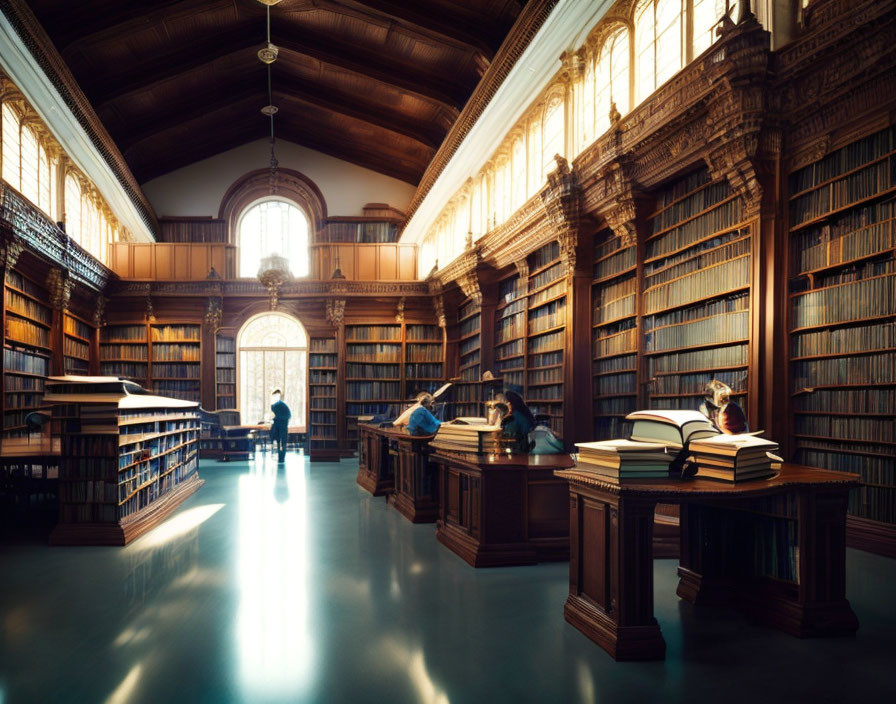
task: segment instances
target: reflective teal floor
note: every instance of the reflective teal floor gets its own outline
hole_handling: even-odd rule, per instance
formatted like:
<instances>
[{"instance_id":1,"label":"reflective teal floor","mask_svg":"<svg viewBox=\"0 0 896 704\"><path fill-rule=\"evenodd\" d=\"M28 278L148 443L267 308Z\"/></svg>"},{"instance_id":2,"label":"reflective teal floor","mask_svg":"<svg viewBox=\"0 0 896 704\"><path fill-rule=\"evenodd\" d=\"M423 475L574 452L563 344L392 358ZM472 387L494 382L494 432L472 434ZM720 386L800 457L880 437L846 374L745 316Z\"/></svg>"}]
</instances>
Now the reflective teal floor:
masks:
<instances>
[{"instance_id":1,"label":"reflective teal floor","mask_svg":"<svg viewBox=\"0 0 896 704\"><path fill-rule=\"evenodd\" d=\"M292 454L281 477L272 463L201 463L206 484L162 526L125 548L50 548L32 539L0 546L0 704L27 702L420 702L731 702L872 702L896 700L894 661L896 653L896 561L850 550L848 557L848 594L862 626L857 637L802 641L751 623L726 609L696 608L675 597L675 561L655 561L656 613L669 647L665 663L617 663L562 619L568 585L568 563L476 571L435 541L434 525L411 525L381 499L369 496L354 484L357 461L313 464Z\"/></svg>"}]
</instances>

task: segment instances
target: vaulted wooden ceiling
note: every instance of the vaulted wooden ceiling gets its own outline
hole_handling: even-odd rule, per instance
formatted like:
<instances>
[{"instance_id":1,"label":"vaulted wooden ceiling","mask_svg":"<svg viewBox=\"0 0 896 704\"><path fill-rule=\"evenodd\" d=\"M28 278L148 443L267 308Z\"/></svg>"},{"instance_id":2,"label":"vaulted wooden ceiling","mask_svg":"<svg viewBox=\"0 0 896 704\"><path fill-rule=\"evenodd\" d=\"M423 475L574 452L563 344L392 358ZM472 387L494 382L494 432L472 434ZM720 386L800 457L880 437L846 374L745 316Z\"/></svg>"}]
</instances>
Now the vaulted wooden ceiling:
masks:
<instances>
[{"instance_id":1,"label":"vaulted wooden ceiling","mask_svg":"<svg viewBox=\"0 0 896 704\"><path fill-rule=\"evenodd\" d=\"M277 136L416 185L513 24L526 0L283 0L271 9L271 40L281 50L272 72ZM255 54L265 41L265 7L256 0L86 0L64 3L53 0L29 0L29 4L141 183L180 167L269 135L269 122L259 111L267 102L266 69Z\"/></svg>"}]
</instances>

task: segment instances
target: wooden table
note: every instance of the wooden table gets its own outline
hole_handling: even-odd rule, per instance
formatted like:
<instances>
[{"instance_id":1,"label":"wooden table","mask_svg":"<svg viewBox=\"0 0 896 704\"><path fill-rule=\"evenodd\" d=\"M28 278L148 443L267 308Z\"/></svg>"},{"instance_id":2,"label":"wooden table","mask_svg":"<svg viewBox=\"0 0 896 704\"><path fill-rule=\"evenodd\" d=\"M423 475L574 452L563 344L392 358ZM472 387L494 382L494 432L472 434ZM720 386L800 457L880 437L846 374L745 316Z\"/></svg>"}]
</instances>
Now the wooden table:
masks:
<instances>
[{"instance_id":1,"label":"wooden table","mask_svg":"<svg viewBox=\"0 0 896 704\"><path fill-rule=\"evenodd\" d=\"M387 497L389 503L407 519L415 523L431 523L437 521L439 509L439 493L438 468L430 462L430 451L429 442L435 435L411 435L403 428L390 428L382 429L388 443L388 462L392 465L394 473L394 487Z\"/></svg>"},{"instance_id":2,"label":"wooden table","mask_svg":"<svg viewBox=\"0 0 896 704\"><path fill-rule=\"evenodd\" d=\"M359 469L356 481L362 488L375 496L386 495L392 492L394 487L394 470L389 457L388 440L385 429L378 424L364 423L359 423Z\"/></svg>"},{"instance_id":3,"label":"wooden table","mask_svg":"<svg viewBox=\"0 0 896 704\"><path fill-rule=\"evenodd\" d=\"M569 547L568 491L566 481L555 476L555 470L574 466L569 455L485 454L459 453L435 449L431 461L439 467L441 500L436 538L474 567L526 565L542 561L568 559Z\"/></svg>"},{"instance_id":4,"label":"wooden table","mask_svg":"<svg viewBox=\"0 0 896 704\"><path fill-rule=\"evenodd\" d=\"M696 604L712 603L734 606L775 627L798 637L852 634L859 624L845 596L845 526L849 490L857 485L858 475L786 465L775 478L732 484L704 479L661 479L618 482L571 469L555 473L569 482L570 534L570 590L564 612L567 620L619 660L664 659L666 645L653 613L652 531L654 506L659 502L681 504L681 554L677 595Z\"/></svg>"}]
</instances>

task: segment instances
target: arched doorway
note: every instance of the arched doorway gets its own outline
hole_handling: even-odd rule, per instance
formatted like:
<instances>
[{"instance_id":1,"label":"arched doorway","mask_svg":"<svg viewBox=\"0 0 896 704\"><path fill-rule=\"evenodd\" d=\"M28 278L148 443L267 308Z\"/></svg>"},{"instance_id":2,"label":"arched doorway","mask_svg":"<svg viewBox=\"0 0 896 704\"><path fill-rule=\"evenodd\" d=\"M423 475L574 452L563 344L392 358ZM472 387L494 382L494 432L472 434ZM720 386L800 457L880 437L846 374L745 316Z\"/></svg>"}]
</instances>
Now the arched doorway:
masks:
<instances>
[{"instance_id":1,"label":"arched doorway","mask_svg":"<svg viewBox=\"0 0 896 704\"><path fill-rule=\"evenodd\" d=\"M297 319L283 313L271 312L253 316L241 328L237 338L239 391L239 408L243 424L255 424L270 418L271 392L278 388L283 391L283 399L290 407L293 424L304 425L306 415L307 399L306 379L308 338L305 329Z\"/></svg>"}]
</instances>

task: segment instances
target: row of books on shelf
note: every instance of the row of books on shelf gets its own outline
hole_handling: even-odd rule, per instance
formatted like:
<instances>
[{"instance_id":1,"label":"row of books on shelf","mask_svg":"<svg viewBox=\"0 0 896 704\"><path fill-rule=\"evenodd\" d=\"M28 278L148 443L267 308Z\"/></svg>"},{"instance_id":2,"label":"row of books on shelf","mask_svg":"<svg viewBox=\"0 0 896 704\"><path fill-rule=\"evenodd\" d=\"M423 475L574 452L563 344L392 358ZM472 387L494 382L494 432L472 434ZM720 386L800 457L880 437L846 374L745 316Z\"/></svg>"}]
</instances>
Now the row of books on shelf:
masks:
<instances>
[{"instance_id":1,"label":"row of books on shelf","mask_svg":"<svg viewBox=\"0 0 896 704\"><path fill-rule=\"evenodd\" d=\"M148 347L145 345L121 344L103 343L100 347L100 359L103 360L113 359L118 360L123 359L127 360L142 361L148 360Z\"/></svg>"},{"instance_id":2,"label":"row of books on shelf","mask_svg":"<svg viewBox=\"0 0 896 704\"><path fill-rule=\"evenodd\" d=\"M192 220L161 219L160 224L160 241L174 243L227 243L227 224L225 220L212 219Z\"/></svg>"},{"instance_id":3,"label":"row of books on shelf","mask_svg":"<svg viewBox=\"0 0 896 704\"><path fill-rule=\"evenodd\" d=\"M320 241L334 243L338 242L349 243L392 243L398 241L399 228L397 224L390 222L374 222L362 221L360 222L328 222L320 231Z\"/></svg>"},{"instance_id":4,"label":"row of books on shelf","mask_svg":"<svg viewBox=\"0 0 896 704\"><path fill-rule=\"evenodd\" d=\"M189 364L158 363L154 362L152 366L152 376L155 378L169 378L200 379L200 369L199 365Z\"/></svg>"},{"instance_id":5,"label":"row of books on shelf","mask_svg":"<svg viewBox=\"0 0 896 704\"><path fill-rule=\"evenodd\" d=\"M594 308L592 314L592 320L595 325L604 324L619 320L619 319L636 315L636 307L637 301L635 293L625 297L607 301Z\"/></svg>"},{"instance_id":6,"label":"row of books on shelf","mask_svg":"<svg viewBox=\"0 0 896 704\"><path fill-rule=\"evenodd\" d=\"M228 353L216 352L216 366L223 368L236 368L236 355L232 353Z\"/></svg>"},{"instance_id":7,"label":"row of books on shelf","mask_svg":"<svg viewBox=\"0 0 896 704\"><path fill-rule=\"evenodd\" d=\"M310 439L312 443L318 440L333 440L337 439L337 428L333 425L319 425L313 427Z\"/></svg>"},{"instance_id":8,"label":"row of books on shelf","mask_svg":"<svg viewBox=\"0 0 896 704\"><path fill-rule=\"evenodd\" d=\"M814 283L814 289L856 282L896 273L896 259L891 257L871 260L866 262L854 263L830 272L818 274L813 277ZM795 292L799 292L798 287L802 282L795 282Z\"/></svg>"},{"instance_id":9,"label":"row of books on shelf","mask_svg":"<svg viewBox=\"0 0 896 704\"><path fill-rule=\"evenodd\" d=\"M347 325L345 330L346 334L346 340L349 342L356 341L379 340L390 340L401 341L401 325Z\"/></svg>"},{"instance_id":10,"label":"row of books on shelf","mask_svg":"<svg viewBox=\"0 0 896 704\"><path fill-rule=\"evenodd\" d=\"M595 280L603 280L629 270L635 267L637 262L635 246L631 245L620 249L607 258L596 261L593 267L593 276ZM614 237L614 241L621 241L620 238Z\"/></svg>"},{"instance_id":11,"label":"row of books on shelf","mask_svg":"<svg viewBox=\"0 0 896 704\"><path fill-rule=\"evenodd\" d=\"M152 392L156 394L184 400L195 401L199 401L200 390L199 381L152 380Z\"/></svg>"},{"instance_id":12,"label":"row of books on shelf","mask_svg":"<svg viewBox=\"0 0 896 704\"><path fill-rule=\"evenodd\" d=\"M795 411L845 413L892 414L896 406L896 389L890 388L850 388L846 389L813 389L804 393L797 394L793 401L793 407Z\"/></svg>"},{"instance_id":13,"label":"row of books on shelf","mask_svg":"<svg viewBox=\"0 0 896 704\"><path fill-rule=\"evenodd\" d=\"M353 343L346 346L346 357L347 361L371 362L401 362L401 344L355 344Z\"/></svg>"},{"instance_id":14,"label":"row of books on shelf","mask_svg":"<svg viewBox=\"0 0 896 704\"><path fill-rule=\"evenodd\" d=\"M200 347L198 343L178 344L174 343L153 344L152 353L153 361L192 362L198 362L201 360L200 351Z\"/></svg>"},{"instance_id":15,"label":"row of books on shelf","mask_svg":"<svg viewBox=\"0 0 896 704\"><path fill-rule=\"evenodd\" d=\"M336 417L335 413L317 411L311 410L311 422L316 425L323 424L335 424Z\"/></svg>"},{"instance_id":16,"label":"row of books on shelf","mask_svg":"<svg viewBox=\"0 0 896 704\"><path fill-rule=\"evenodd\" d=\"M559 242L553 241L540 248L531 254L529 263L531 270L537 270L546 266L559 258L560 254Z\"/></svg>"},{"instance_id":17,"label":"row of books on shelf","mask_svg":"<svg viewBox=\"0 0 896 704\"><path fill-rule=\"evenodd\" d=\"M434 325L418 324L408 324L405 329L406 333L406 341L411 342L417 341L420 342L441 342L443 337L442 329L438 326Z\"/></svg>"},{"instance_id":18,"label":"row of books on shelf","mask_svg":"<svg viewBox=\"0 0 896 704\"><path fill-rule=\"evenodd\" d=\"M336 383L337 374L335 370L330 371L324 370L319 370L311 369L309 372L309 383L314 384L325 384L330 385Z\"/></svg>"},{"instance_id":19,"label":"row of books on shelf","mask_svg":"<svg viewBox=\"0 0 896 704\"><path fill-rule=\"evenodd\" d=\"M678 324L701 320L721 314L739 311L747 311L749 307L749 294L745 292L714 299L689 306L643 317L643 326L646 331Z\"/></svg>"},{"instance_id":20,"label":"row of books on shelf","mask_svg":"<svg viewBox=\"0 0 896 704\"><path fill-rule=\"evenodd\" d=\"M30 376L25 376L8 373L4 375L4 390L8 392L23 391L36 391L40 392L44 391L45 381L44 377Z\"/></svg>"},{"instance_id":21,"label":"row of books on shelf","mask_svg":"<svg viewBox=\"0 0 896 704\"><path fill-rule=\"evenodd\" d=\"M480 349L480 335L475 335L477 336L461 341L459 348L459 353L462 357L468 355L474 354L478 360Z\"/></svg>"},{"instance_id":22,"label":"row of books on shelf","mask_svg":"<svg viewBox=\"0 0 896 704\"><path fill-rule=\"evenodd\" d=\"M346 377L349 379L396 379L400 378L400 364L365 364L349 362L346 366Z\"/></svg>"},{"instance_id":23,"label":"row of books on shelf","mask_svg":"<svg viewBox=\"0 0 896 704\"><path fill-rule=\"evenodd\" d=\"M529 292L534 292L554 282L560 281L557 286L550 288L554 290L553 295L558 295L563 292L563 288L566 284L560 280L564 278L565 274L565 267L560 261L528 279L528 284ZM545 296L540 300L544 300L553 296ZM535 295L530 298L535 298L538 294Z\"/></svg>"},{"instance_id":24,"label":"row of books on shelf","mask_svg":"<svg viewBox=\"0 0 896 704\"><path fill-rule=\"evenodd\" d=\"M236 349L236 343L235 338L229 336L219 335L216 338L216 353L235 355Z\"/></svg>"},{"instance_id":25,"label":"row of books on shelf","mask_svg":"<svg viewBox=\"0 0 896 704\"><path fill-rule=\"evenodd\" d=\"M722 203L712 210L700 215L648 240L646 244L645 259L649 260L668 255L696 244L712 235L718 235L729 229L733 229L744 219L742 199L738 197Z\"/></svg>"},{"instance_id":26,"label":"row of books on shelf","mask_svg":"<svg viewBox=\"0 0 896 704\"><path fill-rule=\"evenodd\" d=\"M150 325L151 337L152 342L168 342L191 341L198 341L200 334L200 327L196 325L187 324L189 325Z\"/></svg>"},{"instance_id":27,"label":"row of books on shelf","mask_svg":"<svg viewBox=\"0 0 896 704\"><path fill-rule=\"evenodd\" d=\"M874 196L893 187L896 168L896 160L892 158L881 160L843 178L793 198L790 203L790 223L792 227L825 215L830 211L842 208Z\"/></svg>"},{"instance_id":28,"label":"row of books on shelf","mask_svg":"<svg viewBox=\"0 0 896 704\"><path fill-rule=\"evenodd\" d=\"M682 352L675 352L662 355L650 356L648 364L648 371L651 376L658 373L673 372L684 372L692 370L720 370L730 367L748 365L748 343L741 344ZM634 356L629 358L634 362Z\"/></svg>"},{"instance_id":29,"label":"row of books on shelf","mask_svg":"<svg viewBox=\"0 0 896 704\"><path fill-rule=\"evenodd\" d=\"M116 376L146 380L148 372L148 363L103 362L100 366L100 373L104 376Z\"/></svg>"},{"instance_id":30,"label":"row of books on shelf","mask_svg":"<svg viewBox=\"0 0 896 704\"><path fill-rule=\"evenodd\" d=\"M503 359L518 357L525 354L526 344L525 339L520 338L496 346L495 351L495 358L499 361Z\"/></svg>"},{"instance_id":31,"label":"row of books on shelf","mask_svg":"<svg viewBox=\"0 0 896 704\"><path fill-rule=\"evenodd\" d=\"M616 394L628 394L636 391L636 374L633 372L624 372L622 373L598 376L593 378L593 391L596 396L604 396Z\"/></svg>"},{"instance_id":32,"label":"row of books on shelf","mask_svg":"<svg viewBox=\"0 0 896 704\"><path fill-rule=\"evenodd\" d=\"M742 255L742 257L721 263L644 291L644 309L647 314L655 313L668 308L680 306L715 295L729 291L747 287L750 279L750 255Z\"/></svg>"},{"instance_id":33,"label":"row of books on shelf","mask_svg":"<svg viewBox=\"0 0 896 704\"><path fill-rule=\"evenodd\" d=\"M713 318L706 318L691 322L678 324L645 332L645 350L650 351L660 351L745 340L749 337L749 312L719 313Z\"/></svg>"},{"instance_id":34,"label":"row of books on shelf","mask_svg":"<svg viewBox=\"0 0 896 704\"><path fill-rule=\"evenodd\" d=\"M887 350L896 349L896 329L891 322L821 330L797 334L792 337L792 351L794 357L812 356L825 354L848 353L877 350Z\"/></svg>"},{"instance_id":35,"label":"row of books on shelf","mask_svg":"<svg viewBox=\"0 0 896 704\"><path fill-rule=\"evenodd\" d=\"M442 377L442 372L443 368L441 363L423 363L419 364L405 364L405 376L409 378L438 378Z\"/></svg>"},{"instance_id":36,"label":"row of books on shelf","mask_svg":"<svg viewBox=\"0 0 896 704\"><path fill-rule=\"evenodd\" d=\"M637 330L634 326L634 321L626 321L630 326L626 329L621 329L621 326L617 325L611 328L605 328L602 335L595 338L593 342L593 357L606 357L623 353L634 352L637 348Z\"/></svg>"},{"instance_id":37,"label":"row of books on shelf","mask_svg":"<svg viewBox=\"0 0 896 704\"><path fill-rule=\"evenodd\" d=\"M216 368L216 382L220 384L223 383L228 383L232 384L236 382L236 370L233 368Z\"/></svg>"},{"instance_id":38,"label":"row of books on shelf","mask_svg":"<svg viewBox=\"0 0 896 704\"><path fill-rule=\"evenodd\" d=\"M606 358L598 358L593 360L593 374L605 374L633 370L637 364L637 354L631 354L629 355L623 355Z\"/></svg>"},{"instance_id":39,"label":"row of books on shelf","mask_svg":"<svg viewBox=\"0 0 896 704\"><path fill-rule=\"evenodd\" d=\"M525 396L527 401L556 402L563 402L563 384L548 385L544 386L540 385L533 386L531 381L527 388Z\"/></svg>"},{"instance_id":40,"label":"row of books on shelf","mask_svg":"<svg viewBox=\"0 0 896 704\"><path fill-rule=\"evenodd\" d=\"M522 280L519 275L514 275L500 281L498 285L498 304L508 304L523 297L525 293Z\"/></svg>"},{"instance_id":41,"label":"row of books on shelf","mask_svg":"<svg viewBox=\"0 0 896 704\"><path fill-rule=\"evenodd\" d=\"M176 486L194 475L198 467L198 453L195 453L181 465L171 470L170 474L155 479L147 486L143 486L125 502L119 505L119 518L124 519L131 515L136 513L167 494Z\"/></svg>"},{"instance_id":42,"label":"row of books on shelf","mask_svg":"<svg viewBox=\"0 0 896 704\"><path fill-rule=\"evenodd\" d=\"M798 272L812 271L891 251L896 247L896 238L893 231L893 219L838 237L832 237L826 228L802 234L794 239L795 262Z\"/></svg>"},{"instance_id":43,"label":"row of books on shelf","mask_svg":"<svg viewBox=\"0 0 896 704\"><path fill-rule=\"evenodd\" d=\"M648 288L660 285L707 268L744 256L751 252L751 241L748 228L730 231L712 239L701 242L699 246L651 262L645 266L645 283Z\"/></svg>"},{"instance_id":44,"label":"row of books on shelf","mask_svg":"<svg viewBox=\"0 0 896 704\"><path fill-rule=\"evenodd\" d=\"M76 336L85 339L91 339L93 332L93 328L80 320L66 313L63 323L63 329L66 334Z\"/></svg>"},{"instance_id":45,"label":"row of books on shelf","mask_svg":"<svg viewBox=\"0 0 896 704\"><path fill-rule=\"evenodd\" d=\"M89 359L90 355L90 350L89 345L73 338L65 337L63 343L63 350L65 355L72 357L77 357L83 359Z\"/></svg>"},{"instance_id":46,"label":"row of books on shelf","mask_svg":"<svg viewBox=\"0 0 896 704\"><path fill-rule=\"evenodd\" d=\"M88 360L67 356L64 358L65 374L81 375L85 375L89 373L90 365Z\"/></svg>"},{"instance_id":47,"label":"row of books on shelf","mask_svg":"<svg viewBox=\"0 0 896 704\"><path fill-rule=\"evenodd\" d=\"M4 369L8 371L47 376L49 373L49 357L20 349L4 347L3 353L4 361Z\"/></svg>"},{"instance_id":48,"label":"row of books on shelf","mask_svg":"<svg viewBox=\"0 0 896 704\"><path fill-rule=\"evenodd\" d=\"M441 345L421 344L408 343L406 347L406 362L442 362L442 349Z\"/></svg>"},{"instance_id":49,"label":"row of books on shelf","mask_svg":"<svg viewBox=\"0 0 896 704\"><path fill-rule=\"evenodd\" d=\"M798 328L817 326L896 314L896 278L891 274L887 275L809 292L795 296L792 303L791 319L793 327Z\"/></svg>"},{"instance_id":50,"label":"row of books on shelf","mask_svg":"<svg viewBox=\"0 0 896 704\"><path fill-rule=\"evenodd\" d=\"M49 348L49 329L42 327L24 319L11 316L6 316L6 336L10 341L45 348Z\"/></svg>"},{"instance_id":51,"label":"row of books on shelf","mask_svg":"<svg viewBox=\"0 0 896 704\"><path fill-rule=\"evenodd\" d=\"M512 318L506 318L497 322L495 330L495 341L497 345L523 337L526 329L524 316L518 315Z\"/></svg>"},{"instance_id":52,"label":"row of books on shelf","mask_svg":"<svg viewBox=\"0 0 896 704\"><path fill-rule=\"evenodd\" d=\"M562 280L538 291L532 294L528 298L528 302L530 310L549 301L562 296L566 294L567 290L566 282ZM522 304L523 300L518 303Z\"/></svg>"},{"instance_id":53,"label":"row of books on shelf","mask_svg":"<svg viewBox=\"0 0 896 704\"><path fill-rule=\"evenodd\" d=\"M310 400L310 405L312 410L336 410L336 398L329 396L312 396Z\"/></svg>"},{"instance_id":54,"label":"row of books on shelf","mask_svg":"<svg viewBox=\"0 0 896 704\"><path fill-rule=\"evenodd\" d=\"M726 180L713 183L705 183L700 189L681 199L667 206L651 219L651 235L666 229L680 222L691 218L723 201L732 195L731 187Z\"/></svg>"},{"instance_id":55,"label":"row of books on shelf","mask_svg":"<svg viewBox=\"0 0 896 704\"><path fill-rule=\"evenodd\" d=\"M838 357L793 362L791 376L793 388L797 390L817 386L823 386L867 384L896 384L896 351L886 352L869 351L869 355L861 356Z\"/></svg>"},{"instance_id":56,"label":"row of books on shelf","mask_svg":"<svg viewBox=\"0 0 896 704\"><path fill-rule=\"evenodd\" d=\"M742 370L722 371L709 371L694 373L667 373L650 379L650 393L663 395L670 394L702 394L708 382L715 380L722 382L732 389L736 393L742 391L745 387L748 374L747 369Z\"/></svg>"},{"instance_id":57,"label":"row of books on shelf","mask_svg":"<svg viewBox=\"0 0 896 704\"><path fill-rule=\"evenodd\" d=\"M893 127L889 127L855 141L792 173L789 177L789 188L791 193L795 194L848 172L889 153L896 149L896 132Z\"/></svg>"},{"instance_id":58,"label":"row of books on shelf","mask_svg":"<svg viewBox=\"0 0 896 704\"><path fill-rule=\"evenodd\" d=\"M40 300L46 299L47 293L41 286L36 284L16 270L7 267L4 283Z\"/></svg>"},{"instance_id":59,"label":"row of books on shelf","mask_svg":"<svg viewBox=\"0 0 896 704\"><path fill-rule=\"evenodd\" d=\"M808 435L822 438L841 439L853 441L896 443L896 419L890 414L886 417L876 418L836 415L806 415L798 414L794 419L794 432L799 435Z\"/></svg>"},{"instance_id":60,"label":"row of books on shelf","mask_svg":"<svg viewBox=\"0 0 896 704\"><path fill-rule=\"evenodd\" d=\"M28 297L24 296L13 290L8 289L6 293L6 301L7 311L43 324L48 327L52 320L52 312L48 307Z\"/></svg>"},{"instance_id":61,"label":"row of books on shelf","mask_svg":"<svg viewBox=\"0 0 896 704\"><path fill-rule=\"evenodd\" d=\"M9 392L5 393L5 410L18 409L32 409L37 407L42 402L43 392L27 391L29 392Z\"/></svg>"},{"instance_id":62,"label":"row of books on shelf","mask_svg":"<svg viewBox=\"0 0 896 704\"><path fill-rule=\"evenodd\" d=\"M461 322L459 329L460 336L463 337L477 333L480 329L480 315L477 314Z\"/></svg>"},{"instance_id":63,"label":"row of books on shelf","mask_svg":"<svg viewBox=\"0 0 896 704\"><path fill-rule=\"evenodd\" d=\"M359 401L382 399L397 399L400 395L400 382L370 381L365 382L355 381L348 381L346 384L346 394L348 398L354 401Z\"/></svg>"},{"instance_id":64,"label":"row of books on shelf","mask_svg":"<svg viewBox=\"0 0 896 704\"><path fill-rule=\"evenodd\" d=\"M398 415L400 407L398 403L394 402L390 403L386 402L377 403L350 401L346 403L346 416L355 417L369 415L384 415L388 417L394 417Z\"/></svg>"},{"instance_id":65,"label":"row of books on shelf","mask_svg":"<svg viewBox=\"0 0 896 704\"><path fill-rule=\"evenodd\" d=\"M528 353L542 353L551 351L562 350L565 348L565 335L564 331L558 331L528 339Z\"/></svg>"},{"instance_id":66,"label":"row of books on shelf","mask_svg":"<svg viewBox=\"0 0 896 704\"><path fill-rule=\"evenodd\" d=\"M633 396L613 396L615 397L601 398L594 400L594 409L595 415L627 415L635 411L637 399ZM611 436L606 436L599 439L604 439Z\"/></svg>"},{"instance_id":67,"label":"row of books on shelf","mask_svg":"<svg viewBox=\"0 0 896 704\"><path fill-rule=\"evenodd\" d=\"M563 364L563 356L564 352L561 348L560 350L536 354L531 354L528 361L529 370L544 367L549 367Z\"/></svg>"},{"instance_id":68,"label":"row of books on shelf","mask_svg":"<svg viewBox=\"0 0 896 704\"><path fill-rule=\"evenodd\" d=\"M103 341L116 341L143 342L147 342L147 331L145 325L109 325L101 329Z\"/></svg>"}]
</instances>

